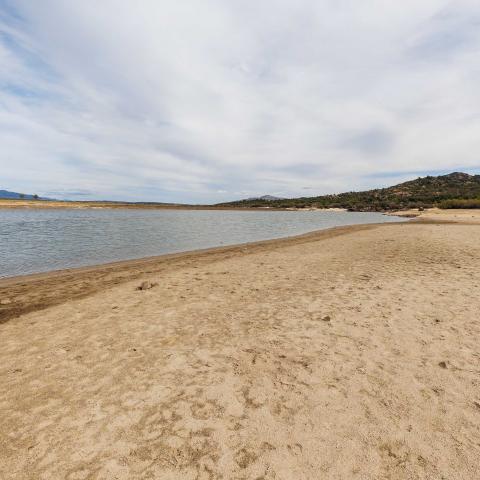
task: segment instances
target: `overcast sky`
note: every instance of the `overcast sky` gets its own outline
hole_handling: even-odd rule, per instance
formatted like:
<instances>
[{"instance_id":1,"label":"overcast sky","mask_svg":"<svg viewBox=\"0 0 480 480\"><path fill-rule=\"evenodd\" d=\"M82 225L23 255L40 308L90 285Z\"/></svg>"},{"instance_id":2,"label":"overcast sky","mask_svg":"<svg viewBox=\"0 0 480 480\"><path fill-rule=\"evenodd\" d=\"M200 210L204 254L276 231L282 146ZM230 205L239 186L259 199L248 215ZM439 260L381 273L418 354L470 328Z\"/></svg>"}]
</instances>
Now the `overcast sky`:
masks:
<instances>
[{"instance_id":1,"label":"overcast sky","mask_svg":"<svg viewBox=\"0 0 480 480\"><path fill-rule=\"evenodd\" d=\"M457 171L480 172L480 1L431 0L141 0L0 0L0 188L61 198L215 202L257 195L306 196L393 184L417 176Z\"/></svg>"}]
</instances>

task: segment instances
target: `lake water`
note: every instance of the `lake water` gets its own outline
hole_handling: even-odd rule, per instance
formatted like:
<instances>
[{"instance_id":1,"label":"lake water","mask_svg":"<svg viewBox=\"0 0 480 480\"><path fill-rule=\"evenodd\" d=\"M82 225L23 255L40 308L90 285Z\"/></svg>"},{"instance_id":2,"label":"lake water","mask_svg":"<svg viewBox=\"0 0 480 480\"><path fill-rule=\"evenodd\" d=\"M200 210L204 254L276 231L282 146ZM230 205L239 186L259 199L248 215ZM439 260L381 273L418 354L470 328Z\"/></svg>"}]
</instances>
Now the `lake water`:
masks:
<instances>
[{"instance_id":1,"label":"lake water","mask_svg":"<svg viewBox=\"0 0 480 480\"><path fill-rule=\"evenodd\" d=\"M27 210L6 210L0 210L0 277L4 277L98 264L170 253L284 237L342 225L403 221L403 219L372 213L305 211L151 210L128 209L96 210L89 209Z\"/></svg>"}]
</instances>

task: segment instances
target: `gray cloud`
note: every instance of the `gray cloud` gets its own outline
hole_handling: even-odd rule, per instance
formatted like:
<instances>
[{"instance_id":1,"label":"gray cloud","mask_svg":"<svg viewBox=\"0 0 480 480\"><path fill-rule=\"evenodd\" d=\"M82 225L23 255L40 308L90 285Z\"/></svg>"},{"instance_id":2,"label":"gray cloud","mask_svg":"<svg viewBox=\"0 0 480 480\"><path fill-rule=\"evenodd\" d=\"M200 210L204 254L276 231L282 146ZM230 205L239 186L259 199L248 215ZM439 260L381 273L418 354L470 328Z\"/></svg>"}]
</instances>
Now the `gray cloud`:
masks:
<instances>
[{"instance_id":1,"label":"gray cloud","mask_svg":"<svg viewBox=\"0 0 480 480\"><path fill-rule=\"evenodd\" d=\"M214 0L119 2L115 0L76 2L54 0L0 2L0 127L2 187L41 194L50 191L88 192L87 197L140 200L207 202L267 193L283 196L302 195L306 184L313 194L380 185L394 171L399 179L414 172L477 167L480 144L480 102L477 61L480 9L479 2L439 0L413 1L375 0L334 2L327 0L240 2Z\"/></svg>"},{"instance_id":2,"label":"gray cloud","mask_svg":"<svg viewBox=\"0 0 480 480\"><path fill-rule=\"evenodd\" d=\"M423 29L413 36L410 49L408 51L412 58L428 62L439 61L456 60L456 56L477 52L480 39L479 29L480 25L480 12L478 6L471 2L451 2L425 23Z\"/></svg>"},{"instance_id":3,"label":"gray cloud","mask_svg":"<svg viewBox=\"0 0 480 480\"><path fill-rule=\"evenodd\" d=\"M342 141L341 146L342 146L367 155L375 155L379 154L384 155L389 154L392 150L394 143L394 135L388 131L381 128L371 128L351 136Z\"/></svg>"}]
</instances>

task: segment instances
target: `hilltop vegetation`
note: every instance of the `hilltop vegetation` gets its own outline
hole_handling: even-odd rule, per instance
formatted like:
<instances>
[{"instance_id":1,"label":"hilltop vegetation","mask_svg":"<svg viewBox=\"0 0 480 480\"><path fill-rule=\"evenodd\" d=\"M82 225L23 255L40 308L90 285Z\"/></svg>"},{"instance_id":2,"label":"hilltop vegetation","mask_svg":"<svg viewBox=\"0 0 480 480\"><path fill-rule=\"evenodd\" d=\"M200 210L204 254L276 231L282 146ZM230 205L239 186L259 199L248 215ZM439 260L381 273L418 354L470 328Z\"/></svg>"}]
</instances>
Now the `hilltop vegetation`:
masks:
<instances>
[{"instance_id":1,"label":"hilltop vegetation","mask_svg":"<svg viewBox=\"0 0 480 480\"><path fill-rule=\"evenodd\" d=\"M237 201L219 204L218 206L226 207L255 208L267 207L274 208L343 208L355 211L382 211L401 210L413 208L430 208L436 206L443 208L476 208L471 205L480 205L480 175L470 175L465 173L455 172L450 174L441 176L429 176L402 183L391 187L360 192L351 192L313 197L304 197L291 199L271 200L254 199Z\"/></svg>"}]
</instances>

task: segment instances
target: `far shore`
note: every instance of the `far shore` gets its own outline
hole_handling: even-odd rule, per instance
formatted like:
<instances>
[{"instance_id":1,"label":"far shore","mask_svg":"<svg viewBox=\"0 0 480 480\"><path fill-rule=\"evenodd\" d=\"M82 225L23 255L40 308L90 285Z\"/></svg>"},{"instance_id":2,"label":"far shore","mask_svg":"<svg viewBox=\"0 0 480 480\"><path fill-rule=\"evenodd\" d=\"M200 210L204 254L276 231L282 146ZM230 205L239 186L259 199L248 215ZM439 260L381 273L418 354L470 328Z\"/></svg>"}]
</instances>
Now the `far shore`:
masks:
<instances>
[{"instance_id":1,"label":"far shore","mask_svg":"<svg viewBox=\"0 0 480 480\"><path fill-rule=\"evenodd\" d=\"M133 203L125 202L91 201L72 201L50 200L27 200L5 199L0 199L0 209L162 209L185 210L207 210L228 209L224 207L218 207L206 205L191 205L160 203Z\"/></svg>"},{"instance_id":2,"label":"far shore","mask_svg":"<svg viewBox=\"0 0 480 480\"><path fill-rule=\"evenodd\" d=\"M312 208L295 208L291 207L279 208L266 206L262 207L241 207L227 206L205 205L198 205L158 203L140 203L97 201L70 201L48 200L30 200L0 199L0 209L36 209L40 210L45 209L123 209L146 210L224 210L247 211L347 211L346 209L340 208L328 208L324 209Z\"/></svg>"},{"instance_id":3,"label":"far shore","mask_svg":"<svg viewBox=\"0 0 480 480\"><path fill-rule=\"evenodd\" d=\"M144 210L206 210L253 211L293 211L348 212L346 208L319 208L313 207L299 208L291 207L279 208L266 206L262 207L242 207L207 205L198 205L151 203L140 203L95 201L22 200L10 199L0 199L0 209L36 209L41 210L52 209L121 209ZM375 212L387 215L409 218L418 218L436 221L470 221L476 224L479 209L448 209L430 208L425 210L415 209L383 211Z\"/></svg>"}]
</instances>

